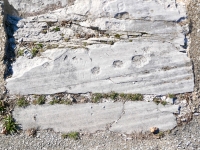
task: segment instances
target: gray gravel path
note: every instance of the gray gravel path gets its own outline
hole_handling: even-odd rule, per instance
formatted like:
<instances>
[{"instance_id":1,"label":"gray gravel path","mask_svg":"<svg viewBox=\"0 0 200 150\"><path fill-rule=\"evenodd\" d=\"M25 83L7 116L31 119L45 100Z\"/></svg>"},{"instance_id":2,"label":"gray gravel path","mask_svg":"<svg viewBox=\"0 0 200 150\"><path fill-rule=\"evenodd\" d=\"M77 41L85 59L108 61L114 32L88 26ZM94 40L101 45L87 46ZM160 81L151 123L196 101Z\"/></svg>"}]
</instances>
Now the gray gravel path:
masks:
<instances>
[{"instance_id":1,"label":"gray gravel path","mask_svg":"<svg viewBox=\"0 0 200 150\"><path fill-rule=\"evenodd\" d=\"M96 150L94 149L103 150L131 150L129 149L136 150L174 150L179 149L196 150L200 149L200 138L199 140L200 132L200 116L194 116L193 120L189 123L185 125L176 128L170 133L166 135L160 139L153 138L152 136L142 139L141 135L132 135L127 136L123 134L114 133L106 131L104 132L99 131L93 134L85 134L81 135L81 139L76 141L71 139L61 139L61 133L56 133L50 130L43 130L38 132L36 137L31 137L27 136L25 132L21 133L22 134L12 136L8 135L9 136L1 135L0 138L0 149L3 150L7 149L12 150L37 150L41 149L54 150L65 150L63 149L70 150Z\"/></svg>"}]
</instances>

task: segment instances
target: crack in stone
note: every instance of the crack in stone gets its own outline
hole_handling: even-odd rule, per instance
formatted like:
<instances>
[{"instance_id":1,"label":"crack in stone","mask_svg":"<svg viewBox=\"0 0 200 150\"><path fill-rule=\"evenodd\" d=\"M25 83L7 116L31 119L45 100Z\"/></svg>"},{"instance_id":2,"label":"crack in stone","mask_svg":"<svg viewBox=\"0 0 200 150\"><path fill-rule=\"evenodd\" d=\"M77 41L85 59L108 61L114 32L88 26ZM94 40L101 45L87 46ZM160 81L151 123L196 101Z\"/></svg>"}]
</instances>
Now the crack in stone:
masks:
<instances>
[{"instance_id":1,"label":"crack in stone","mask_svg":"<svg viewBox=\"0 0 200 150\"><path fill-rule=\"evenodd\" d=\"M110 130L111 129L113 124L118 122L123 116L125 113L125 105L126 101L125 101L121 104L123 104L121 114L120 114L118 119L117 120L110 123L106 125L108 127L105 129Z\"/></svg>"}]
</instances>

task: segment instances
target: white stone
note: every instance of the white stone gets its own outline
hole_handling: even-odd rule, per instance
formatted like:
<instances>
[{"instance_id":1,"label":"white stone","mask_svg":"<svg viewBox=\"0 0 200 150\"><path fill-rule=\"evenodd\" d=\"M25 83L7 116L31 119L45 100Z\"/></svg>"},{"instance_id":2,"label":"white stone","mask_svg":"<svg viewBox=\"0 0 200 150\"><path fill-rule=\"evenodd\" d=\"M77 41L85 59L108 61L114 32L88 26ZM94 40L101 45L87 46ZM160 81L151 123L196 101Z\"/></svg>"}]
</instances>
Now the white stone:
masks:
<instances>
[{"instance_id":1,"label":"white stone","mask_svg":"<svg viewBox=\"0 0 200 150\"><path fill-rule=\"evenodd\" d=\"M99 130L104 130L108 129L112 131L131 134L132 133L138 133L142 131L149 131L150 127L154 126L158 127L162 131L173 129L176 125L176 119L172 112L177 111L177 107L172 106L168 105L165 106L157 105L153 102L127 102L124 104L121 102L112 103L114 102L108 102L104 103L95 104L91 103L81 104L76 104L71 106L63 105L56 105L30 106L24 109L22 108L15 108L13 115L17 122L22 125L23 130L34 128L46 129L51 128L57 132L84 131L88 132L93 133Z\"/></svg>"},{"instance_id":2,"label":"white stone","mask_svg":"<svg viewBox=\"0 0 200 150\"><path fill-rule=\"evenodd\" d=\"M81 130L86 131L93 133L99 130L105 130L107 126L107 124L109 124L118 119L122 111L123 105L123 103L106 103L96 104L88 103L86 104L79 104L70 106L64 105L56 105L30 106L25 109L18 108L17 107L13 113L14 118L22 125L23 130L40 127L38 128L42 129L46 129L51 128L55 130L53 131L60 132L64 132L77 131ZM35 115L35 120L34 118Z\"/></svg>"},{"instance_id":3,"label":"white stone","mask_svg":"<svg viewBox=\"0 0 200 150\"><path fill-rule=\"evenodd\" d=\"M169 104L174 104L174 98L169 98L169 96L166 100L166 102L171 103Z\"/></svg>"},{"instance_id":4,"label":"white stone","mask_svg":"<svg viewBox=\"0 0 200 150\"><path fill-rule=\"evenodd\" d=\"M161 105L157 105L153 102L126 102L124 106L124 113L121 118L118 122L113 124L110 130L116 132L121 132L129 134L136 132L138 133L140 132L144 132L148 131L152 127L158 127L160 131L165 131L174 128L176 125L176 119L174 115L172 113L178 110L178 106L172 106L166 105L166 107Z\"/></svg>"},{"instance_id":5,"label":"white stone","mask_svg":"<svg viewBox=\"0 0 200 150\"><path fill-rule=\"evenodd\" d=\"M13 74L12 78L7 79L7 88L11 94L50 94L62 92L76 93L99 92L108 92L115 91L121 93L131 93L154 94L183 93L193 91L193 85L194 87L193 79L192 66L188 57L183 53L176 51L172 44L168 43L162 43L162 45L158 42L143 41L135 40L136 41L125 43L118 42L111 46L109 45L98 45L88 46L88 50L82 49L71 50L69 49L55 49L44 52L41 57L32 59L20 58L13 64ZM172 66L174 67L166 69L164 68Z\"/></svg>"},{"instance_id":6,"label":"white stone","mask_svg":"<svg viewBox=\"0 0 200 150\"><path fill-rule=\"evenodd\" d=\"M41 57L36 57L31 60L24 57L19 57L13 65L13 76L7 80L6 88L9 90L10 94L52 94L62 92L76 93L101 92L108 92L115 91L121 93L163 94L176 93L193 92L194 80L191 62L185 51L180 45L184 45L185 34L187 34L187 26L180 26L178 22L186 19L186 6L182 3L172 0L143 0L139 1L127 0L122 1L120 0L97 0L93 1L85 0L75 0L74 5L66 6L69 1L60 0L60 3L64 8L59 9L35 16L19 20L8 17L9 21L14 27L15 31L14 36L15 40L23 39L24 42L39 42L50 45L56 43L61 48L49 50L41 54ZM21 9L28 14L33 12L38 13L44 9L50 4L55 4L54 0L44 0L41 4L38 0L34 1L20 1L8 0L17 10ZM62 21L71 21L70 25L62 26L58 32L51 32L47 26L47 22L52 22L57 23L52 28L56 27L58 23L62 23ZM89 34L103 36L84 40L75 36L79 34ZM122 38L114 38L118 33ZM70 38L70 42L64 40L64 38ZM110 38L105 37L105 33L110 35ZM132 39L122 39L126 36ZM44 29L48 32L43 34ZM38 10L38 5L42 6ZM102 30L104 31L97 31L97 29ZM27 7L22 6L27 5Z\"/></svg>"}]
</instances>

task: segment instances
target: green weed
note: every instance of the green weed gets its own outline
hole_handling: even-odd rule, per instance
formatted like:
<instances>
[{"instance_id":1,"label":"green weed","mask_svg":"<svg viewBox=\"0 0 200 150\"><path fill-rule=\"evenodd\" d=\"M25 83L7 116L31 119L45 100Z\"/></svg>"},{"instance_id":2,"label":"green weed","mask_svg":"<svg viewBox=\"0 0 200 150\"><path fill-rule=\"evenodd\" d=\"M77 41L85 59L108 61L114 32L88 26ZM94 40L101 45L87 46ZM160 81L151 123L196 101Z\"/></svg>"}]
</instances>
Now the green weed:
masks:
<instances>
[{"instance_id":1,"label":"green weed","mask_svg":"<svg viewBox=\"0 0 200 150\"><path fill-rule=\"evenodd\" d=\"M57 32L60 31L60 28L58 27L56 27L51 30Z\"/></svg>"},{"instance_id":2,"label":"green weed","mask_svg":"<svg viewBox=\"0 0 200 150\"><path fill-rule=\"evenodd\" d=\"M96 93L92 95L92 102L95 103L99 102L101 98L102 99L103 98L103 94L99 93Z\"/></svg>"},{"instance_id":3,"label":"green weed","mask_svg":"<svg viewBox=\"0 0 200 150\"><path fill-rule=\"evenodd\" d=\"M84 42L83 45L86 46L87 46L87 42Z\"/></svg>"},{"instance_id":4,"label":"green weed","mask_svg":"<svg viewBox=\"0 0 200 150\"><path fill-rule=\"evenodd\" d=\"M31 50L31 52L34 58L38 53L40 51L35 47Z\"/></svg>"},{"instance_id":5,"label":"green weed","mask_svg":"<svg viewBox=\"0 0 200 150\"><path fill-rule=\"evenodd\" d=\"M110 98L114 100L116 100L118 98L119 94L114 92L111 92L109 95Z\"/></svg>"},{"instance_id":6,"label":"green weed","mask_svg":"<svg viewBox=\"0 0 200 150\"><path fill-rule=\"evenodd\" d=\"M166 104L167 106L167 102L165 101L161 101L161 104L165 106Z\"/></svg>"},{"instance_id":7,"label":"green weed","mask_svg":"<svg viewBox=\"0 0 200 150\"><path fill-rule=\"evenodd\" d=\"M115 38L120 39L120 35L118 33L117 35L116 33Z\"/></svg>"},{"instance_id":8,"label":"green weed","mask_svg":"<svg viewBox=\"0 0 200 150\"><path fill-rule=\"evenodd\" d=\"M143 100L143 95L141 94L127 94L126 97L127 100L135 101L139 101Z\"/></svg>"},{"instance_id":9,"label":"green weed","mask_svg":"<svg viewBox=\"0 0 200 150\"><path fill-rule=\"evenodd\" d=\"M24 55L24 51L20 49L17 51L17 57L22 56Z\"/></svg>"},{"instance_id":10,"label":"green weed","mask_svg":"<svg viewBox=\"0 0 200 150\"><path fill-rule=\"evenodd\" d=\"M176 97L175 94L168 94L168 97L171 98L175 98Z\"/></svg>"},{"instance_id":11,"label":"green weed","mask_svg":"<svg viewBox=\"0 0 200 150\"><path fill-rule=\"evenodd\" d=\"M80 139L80 135L79 132L69 132L68 134L67 132L67 137L70 137L68 138L76 140Z\"/></svg>"},{"instance_id":12,"label":"green weed","mask_svg":"<svg viewBox=\"0 0 200 150\"><path fill-rule=\"evenodd\" d=\"M16 132L17 132L18 128L18 123L17 125L14 119L13 119L11 115L9 115L5 117L3 121L3 127L5 130L7 134L12 134Z\"/></svg>"},{"instance_id":13,"label":"green weed","mask_svg":"<svg viewBox=\"0 0 200 150\"><path fill-rule=\"evenodd\" d=\"M39 96L39 98L37 100L37 104L40 105L45 104L45 96Z\"/></svg>"},{"instance_id":14,"label":"green weed","mask_svg":"<svg viewBox=\"0 0 200 150\"><path fill-rule=\"evenodd\" d=\"M22 97L18 99L17 104L18 107L24 107L24 108L28 106L29 104L29 102L24 98L26 97Z\"/></svg>"},{"instance_id":15,"label":"green weed","mask_svg":"<svg viewBox=\"0 0 200 150\"><path fill-rule=\"evenodd\" d=\"M42 95L38 97L38 99L32 101L32 104L35 105L40 105L45 104L45 96Z\"/></svg>"},{"instance_id":16,"label":"green weed","mask_svg":"<svg viewBox=\"0 0 200 150\"><path fill-rule=\"evenodd\" d=\"M54 105L55 104L59 104L72 105L72 102L69 100L65 100L67 101L63 100L53 99L53 100L49 102L49 104Z\"/></svg>"}]
</instances>

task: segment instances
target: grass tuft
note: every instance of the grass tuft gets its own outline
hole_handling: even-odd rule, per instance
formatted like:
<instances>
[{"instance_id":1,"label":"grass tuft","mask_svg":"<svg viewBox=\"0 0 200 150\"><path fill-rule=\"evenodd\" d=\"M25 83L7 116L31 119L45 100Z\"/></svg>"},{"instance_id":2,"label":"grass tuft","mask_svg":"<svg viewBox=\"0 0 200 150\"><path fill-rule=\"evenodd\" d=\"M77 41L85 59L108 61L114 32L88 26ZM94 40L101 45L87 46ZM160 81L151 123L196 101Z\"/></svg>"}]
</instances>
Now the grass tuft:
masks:
<instances>
[{"instance_id":1,"label":"grass tuft","mask_svg":"<svg viewBox=\"0 0 200 150\"><path fill-rule=\"evenodd\" d=\"M175 94L168 94L168 97L174 99L172 98L176 98Z\"/></svg>"},{"instance_id":2,"label":"grass tuft","mask_svg":"<svg viewBox=\"0 0 200 150\"><path fill-rule=\"evenodd\" d=\"M4 129L6 134L12 134L18 131L18 123L17 125L14 119L13 119L11 115L7 115L4 119L3 122L3 127Z\"/></svg>"},{"instance_id":3,"label":"grass tuft","mask_svg":"<svg viewBox=\"0 0 200 150\"><path fill-rule=\"evenodd\" d=\"M118 98L119 94L114 92L111 92L109 95L109 96L112 100L116 100Z\"/></svg>"},{"instance_id":4,"label":"grass tuft","mask_svg":"<svg viewBox=\"0 0 200 150\"><path fill-rule=\"evenodd\" d=\"M24 108L28 106L29 104L29 102L24 98L26 97L22 97L18 99L17 104L18 107L23 107Z\"/></svg>"},{"instance_id":5,"label":"grass tuft","mask_svg":"<svg viewBox=\"0 0 200 150\"><path fill-rule=\"evenodd\" d=\"M31 50L31 52L34 58L38 53L40 51L35 47Z\"/></svg>"},{"instance_id":6,"label":"grass tuft","mask_svg":"<svg viewBox=\"0 0 200 150\"><path fill-rule=\"evenodd\" d=\"M35 100L33 100L32 104L34 105L38 105L36 104L40 105L45 104L45 96L41 95L40 97L39 95L39 98Z\"/></svg>"},{"instance_id":7,"label":"grass tuft","mask_svg":"<svg viewBox=\"0 0 200 150\"><path fill-rule=\"evenodd\" d=\"M112 92L107 94L103 93L96 93L92 94L92 102L97 103L98 101L99 103L101 99L104 98L109 98L113 100L116 100L120 98L125 100L138 101L142 101L143 99L143 95L138 93L139 94L129 94L119 93L121 94L114 92Z\"/></svg>"},{"instance_id":8,"label":"grass tuft","mask_svg":"<svg viewBox=\"0 0 200 150\"><path fill-rule=\"evenodd\" d=\"M115 38L120 39L120 35L118 33L117 35L116 33Z\"/></svg>"},{"instance_id":9,"label":"grass tuft","mask_svg":"<svg viewBox=\"0 0 200 150\"><path fill-rule=\"evenodd\" d=\"M56 27L51 30L57 32L60 31L60 28L58 27Z\"/></svg>"},{"instance_id":10,"label":"grass tuft","mask_svg":"<svg viewBox=\"0 0 200 150\"><path fill-rule=\"evenodd\" d=\"M45 96L39 96L38 100L37 101L38 105L46 104L45 103Z\"/></svg>"},{"instance_id":11,"label":"grass tuft","mask_svg":"<svg viewBox=\"0 0 200 150\"><path fill-rule=\"evenodd\" d=\"M51 105L58 104L72 105L72 102L69 100L65 100L67 101L63 100L54 99L48 103Z\"/></svg>"},{"instance_id":12,"label":"grass tuft","mask_svg":"<svg viewBox=\"0 0 200 150\"><path fill-rule=\"evenodd\" d=\"M161 101L161 104L165 106L166 104L167 106L167 102L165 101Z\"/></svg>"},{"instance_id":13,"label":"grass tuft","mask_svg":"<svg viewBox=\"0 0 200 150\"><path fill-rule=\"evenodd\" d=\"M84 42L83 45L86 46L87 46L87 42Z\"/></svg>"},{"instance_id":14,"label":"grass tuft","mask_svg":"<svg viewBox=\"0 0 200 150\"><path fill-rule=\"evenodd\" d=\"M17 57L25 55L24 54L24 50L19 49L17 52Z\"/></svg>"},{"instance_id":15,"label":"grass tuft","mask_svg":"<svg viewBox=\"0 0 200 150\"><path fill-rule=\"evenodd\" d=\"M99 102L101 101L99 100L103 98L103 94L99 93L96 93L92 94L92 102L95 103Z\"/></svg>"},{"instance_id":16,"label":"grass tuft","mask_svg":"<svg viewBox=\"0 0 200 150\"><path fill-rule=\"evenodd\" d=\"M80 135L79 132L69 132L71 133L63 134L61 135L63 139L68 138L75 140L76 140L80 139Z\"/></svg>"}]
</instances>

